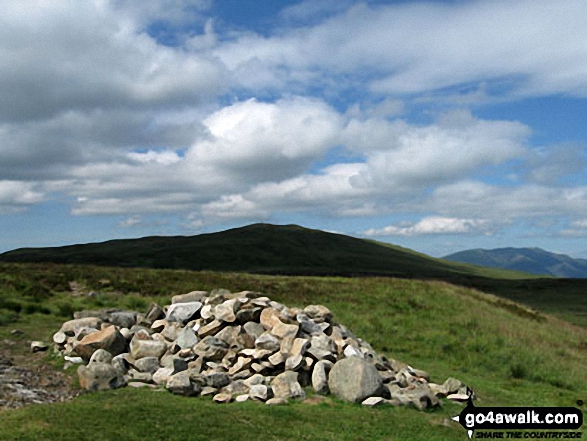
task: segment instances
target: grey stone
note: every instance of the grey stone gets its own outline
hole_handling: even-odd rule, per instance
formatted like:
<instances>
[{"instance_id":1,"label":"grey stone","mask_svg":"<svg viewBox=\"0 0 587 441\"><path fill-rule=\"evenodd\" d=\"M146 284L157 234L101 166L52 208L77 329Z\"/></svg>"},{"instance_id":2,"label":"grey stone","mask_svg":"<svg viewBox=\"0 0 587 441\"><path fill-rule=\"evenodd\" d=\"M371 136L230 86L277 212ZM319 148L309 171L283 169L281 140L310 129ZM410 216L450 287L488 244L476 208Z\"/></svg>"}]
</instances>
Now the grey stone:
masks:
<instances>
[{"instance_id":1,"label":"grey stone","mask_svg":"<svg viewBox=\"0 0 587 441\"><path fill-rule=\"evenodd\" d=\"M201 302L203 298L207 295L207 291L194 291L184 294L176 295L172 297L172 304L182 303Z\"/></svg>"},{"instance_id":2,"label":"grey stone","mask_svg":"<svg viewBox=\"0 0 587 441\"><path fill-rule=\"evenodd\" d=\"M167 347L165 343L161 341L152 339L147 333L142 332L140 333L136 333L130 343L130 355L136 360L145 357L154 357L161 358L167 349Z\"/></svg>"},{"instance_id":3,"label":"grey stone","mask_svg":"<svg viewBox=\"0 0 587 441\"><path fill-rule=\"evenodd\" d=\"M332 339L324 334L319 334L321 335L312 336L310 346L305 352L310 355L317 360L321 360L326 359L330 361L336 361L336 348Z\"/></svg>"},{"instance_id":4,"label":"grey stone","mask_svg":"<svg viewBox=\"0 0 587 441\"><path fill-rule=\"evenodd\" d=\"M94 317L87 317L78 319L70 320L62 324L60 331L64 333L69 336L75 335L83 328L91 328L98 329L103 322L101 319Z\"/></svg>"},{"instance_id":5,"label":"grey stone","mask_svg":"<svg viewBox=\"0 0 587 441\"><path fill-rule=\"evenodd\" d=\"M325 360L321 360L316 363L313 370L311 379L313 388L315 392L319 394L324 395L328 394L330 390L328 386L328 375L334 363Z\"/></svg>"},{"instance_id":6,"label":"grey stone","mask_svg":"<svg viewBox=\"0 0 587 441\"><path fill-rule=\"evenodd\" d=\"M171 322L175 322L186 323L196 316L197 313L201 308L203 306L201 302L191 302L187 303L180 303L169 305L167 311L166 316L167 320Z\"/></svg>"},{"instance_id":7,"label":"grey stone","mask_svg":"<svg viewBox=\"0 0 587 441\"><path fill-rule=\"evenodd\" d=\"M224 341L212 336L207 336L200 341L193 349L195 354L208 360L215 361L222 360L228 351L228 345Z\"/></svg>"},{"instance_id":8,"label":"grey stone","mask_svg":"<svg viewBox=\"0 0 587 441\"><path fill-rule=\"evenodd\" d=\"M205 375L200 376L205 386L212 387L216 389L222 388L230 384L230 379L229 375L225 373L217 372L218 373L213 373Z\"/></svg>"},{"instance_id":9,"label":"grey stone","mask_svg":"<svg viewBox=\"0 0 587 441\"><path fill-rule=\"evenodd\" d=\"M249 395L252 400L265 401L270 398L270 389L265 385L261 384L250 386Z\"/></svg>"},{"instance_id":10,"label":"grey stone","mask_svg":"<svg viewBox=\"0 0 587 441\"><path fill-rule=\"evenodd\" d=\"M181 349L186 349L191 348L196 345L200 341L193 329L188 327L184 327L178 334L176 342Z\"/></svg>"},{"instance_id":11,"label":"grey stone","mask_svg":"<svg viewBox=\"0 0 587 441\"><path fill-rule=\"evenodd\" d=\"M243 327L244 331L248 334L252 336L256 339L257 338L265 332L265 328L260 323L252 322L248 322L243 325Z\"/></svg>"},{"instance_id":12,"label":"grey stone","mask_svg":"<svg viewBox=\"0 0 587 441\"><path fill-rule=\"evenodd\" d=\"M190 382L190 377L189 372L185 371L173 375L168 378L166 384L167 390L174 394L185 396L197 396L201 391L201 387L195 383Z\"/></svg>"},{"instance_id":13,"label":"grey stone","mask_svg":"<svg viewBox=\"0 0 587 441\"><path fill-rule=\"evenodd\" d=\"M233 300L228 300L218 305L214 309L214 315L216 319L224 322L233 323L236 319L236 312L240 306L240 302L235 299L231 299Z\"/></svg>"},{"instance_id":14,"label":"grey stone","mask_svg":"<svg viewBox=\"0 0 587 441\"><path fill-rule=\"evenodd\" d=\"M264 403L267 405L282 405L287 404L288 400L286 398L278 397L274 397L270 399L269 399Z\"/></svg>"},{"instance_id":15,"label":"grey stone","mask_svg":"<svg viewBox=\"0 0 587 441\"><path fill-rule=\"evenodd\" d=\"M216 320L214 320L208 324L199 328L197 333L201 338L207 337L215 334L225 325L219 320L214 319Z\"/></svg>"},{"instance_id":16,"label":"grey stone","mask_svg":"<svg viewBox=\"0 0 587 441\"><path fill-rule=\"evenodd\" d=\"M136 324L137 318L137 312L131 311L118 311L116 312L112 312L108 317L108 321L112 324L121 328L130 328Z\"/></svg>"},{"instance_id":17,"label":"grey stone","mask_svg":"<svg viewBox=\"0 0 587 441\"><path fill-rule=\"evenodd\" d=\"M304 360L303 356L298 354L298 355L291 356L286 359L285 364L285 370L297 371L298 370L302 367Z\"/></svg>"},{"instance_id":18,"label":"grey stone","mask_svg":"<svg viewBox=\"0 0 587 441\"><path fill-rule=\"evenodd\" d=\"M153 323L154 321L165 317L165 313L163 309L157 304L153 302L150 306L148 311L145 316L145 320L148 322Z\"/></svg>"},{"instance_id":19,"label":"grey stone","mask_svg":"<svg viewBox=\"0 0 587 441\"><path fill-rule=\"evenodd\" d=\"M214 396L213 399L214 402L222 404L229 403L232 401L232 395L228 393L219 393Z\"/></svg>"},{"instance_id":20,"label":"grey stone","mask_svg":"<svg viewBox=\"0 0 587 441\"><path fill-rule=\"evenodd\" d=\"M164 385L166 384L168 380L174 373L174 372L173 368L169 368L163 367L157 370L152 376L153 381L157 384Z\"/></svg>"},{"instance_id":21,"label":"grey stone","mask_svg":"<svg viewBox=\"0 0 587 441\"><path fill-rule=\"evenodd\" d=\"M335 363L330 372L328 381L328 385L331 392L339 398L345 400L359 403L371 396L380 396L383 392L383 382L378 372L375 367L362 359L355 357L343 359Z\"/></svg>"},{"instance_id":22,"label":"grey stone","mask_svg":"<svg viewBox=\"0 0 587 441\"><path fill-rule=\"evenodd\" d=\"M58 345L64 345L67 341L67 336L64 332L60 331L59 331L53 335L53 342Z\"/></svg>"},{"instance_id":23,"label":"grey stone","mask_svg":"<svg viewBox=\"0 0 587 441\"><path fill-rule=\"evenodd\" d=\"M241 326L240 325L236 326L227 326L217 333L216 333L215 337L226 342L229 348L238 350L242 348L242 344L239 341L238 337L241 330Z\"/></svg>"},{"instance_id":24,"label":"grey stone","mask_svg":"<svg viewBox=\"0 0 587 441\"><path fill-rule=\"evenodd\" d=\"M287 324L280 322L274 325L270 332L275 336L282 340L289 339L293 340L296 336L299 329L299 324Z\"/></svg>"},{"instance_id":25,"label":"grey stone","mask_svg":"<svg viewBox=\"0 0 587 441\"><path fill-rule=\"evenodd\" d=\"M248 308L243 308L239 310L236 314L236 318L239 323L244 324L250 322L257 322L260 320L260 316L263 308L257 307L246 307Z\"/></svg>"},{"instance_id":26,"label":"grey stone","mask_svg":"<svg viewBox=\"0 0 587 441\"><path fill-rule=\"evenodd\" d=\"M46 342L40 341L32 341L30 346L31 350L33 353L40 352L48 350L49 346Z\"/></svg>"},{"instance_id":27,"label":"grey stone","mask_svg":"<svg viewBox=\"0 0 587 441\"><path fill-rule=\"evenodd\" d=\"M137 371L145 373L154 374L159 368L159 358L150 356L148 357L144 357L139 359L134 362L134 365Z\"/></svg>"},{"instance_id":28,"label":"grey stone","mask_svg":"<svg viewBox=\"0 0 587 441\"><path fill-rule=\"evenodd\" d=\"M105 363L93 363L87 366L79 366L78 371L79 382L81 387L91 391L113 389L122 387L126 384L123 378L118 373L111 364Z\"/></svg>"},{"instance_id":29,"label":"grey stone","mask_svg":"<svg viewBox=\"0 0 587 441\"><path fill-rule=\"evenodd\" d=\"M304 399L306 395L298 381L298 373L291 371L285 371L274 378L270 385L272 389L275 397L282 398L295 398Z\"/></svg>"},{"instance_id":30,"label":"grey stone","mask_svg":"<svg viewBox=\"0 0 587 441\"><path fill-rule=\"evenodd\" d=\"M344 356L348 358L353 357L364 358L363 354L359 349L352 346L351 345L347 345L344 349Z\"/></svg>"},{"instance_id":31,"label":"grey stone","mask_svg":"<svg viewBox=\"0 0 587 441\"><path fill-rule=\"evenodd\" d=\"M281 343L279 339L275 336L269 332L266 332L261 335L255 340L255 347L259 349L267 350L275 352L279 350Z\"/></svg>"},{"instance_id":32,"label":"grey stone","mask_svg":"<svg viewBox=\"0 0 587 441\"><path fill-rule=\"evenodd\" d=\"M371 406L371 407L383 404L387 401L384 398L380 397L370 397L366 399L361 403L361 404L365 406Z\"/></svg>"},{"instance_id":33,"label":"grey stone","mask_svg":"<svg viewBox=\"0 0 587 441\"><path fill-rule=\"evenodd\" d=\"M113 357L109 352L104 349L97 349L92 355L89 360L89 363L112 363Z\"/></svg>"},{"instance_id":34,"label":"grey stone","mask_svg":"<svg viewBox=\"0 0 587 441\"><path fill-rule=\"evenodd\" d=\"M305 307L303 311L312 319L322 319L329 322L332 318L332 313L329 309L324 306L320 305L310 305Z\"/></svg>"}]
</instances>

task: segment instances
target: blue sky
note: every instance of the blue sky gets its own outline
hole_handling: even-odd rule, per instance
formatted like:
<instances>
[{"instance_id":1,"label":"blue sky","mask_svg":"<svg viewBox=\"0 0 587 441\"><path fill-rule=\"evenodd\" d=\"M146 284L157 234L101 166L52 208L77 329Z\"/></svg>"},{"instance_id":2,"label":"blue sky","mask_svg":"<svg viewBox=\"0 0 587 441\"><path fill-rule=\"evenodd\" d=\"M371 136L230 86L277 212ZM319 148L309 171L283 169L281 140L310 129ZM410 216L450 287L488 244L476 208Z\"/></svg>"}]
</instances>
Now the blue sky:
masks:
<instances>
[{"instance_id":1,"label":"blue sky","mask_svg":"<svg viewBox=\"0 0 587 441\"><path fill-rule=\"evenodd\" d=\"M53 0L4 0L0 22L0 252L24 246L48 246L152 235L190 235L227 229L255 222L291 223L399 244L437 257L468 248L535 247L587 258L587 111L587 4L581 0L458 1L252 0Z\"/></svg>"}]
</instances>

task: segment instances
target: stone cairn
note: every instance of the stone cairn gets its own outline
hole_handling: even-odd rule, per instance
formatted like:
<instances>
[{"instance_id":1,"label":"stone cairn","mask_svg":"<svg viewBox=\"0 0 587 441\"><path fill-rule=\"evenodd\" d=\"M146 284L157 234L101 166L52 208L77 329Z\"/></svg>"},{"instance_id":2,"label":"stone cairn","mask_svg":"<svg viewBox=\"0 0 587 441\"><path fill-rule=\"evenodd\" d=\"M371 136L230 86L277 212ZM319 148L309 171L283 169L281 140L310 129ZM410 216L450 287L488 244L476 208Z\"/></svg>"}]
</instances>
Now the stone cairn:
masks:
<instances>
[{"instance_id":1,"label":"stone cairn","mask_svg":"<svg viewBox=\"0 0 587 441\"><path fill-rule=\"evenodd\" d=\"M458 380L450 378L442 384L431 383L428 373L376 353L371 346L344 326L335 322L329 309L320 305L311 305L304 308L290 308L251 291L232 293L226 290L215 290L210 293L201 290L173 297L172 304L163 308L153 303L147 313L114 310L82 311L74 314L74 319L66 322L54 336L55 350L64 355L68 364L79 363L78 372L80 385L89 391L122 387L164 387L172 393L187 396L212 396L215 402L224 403L251 400L274 404L286 403L288 399L305 399L305 387L311 387L315 393L325 395L330 393L344 400L370 405L410 405L420 409L438 406L442 397L465 402L470 390Z\"/></svg>"}]
</instances>

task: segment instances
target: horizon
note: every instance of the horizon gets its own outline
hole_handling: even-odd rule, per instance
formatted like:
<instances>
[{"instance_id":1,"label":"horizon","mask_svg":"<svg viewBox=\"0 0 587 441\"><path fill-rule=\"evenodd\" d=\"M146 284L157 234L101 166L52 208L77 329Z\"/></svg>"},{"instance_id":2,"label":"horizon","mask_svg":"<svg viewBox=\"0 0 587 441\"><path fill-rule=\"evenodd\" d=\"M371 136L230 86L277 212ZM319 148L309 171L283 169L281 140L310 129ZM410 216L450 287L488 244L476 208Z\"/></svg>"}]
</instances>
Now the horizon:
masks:
<instances>
[{"instance_id":1,"label":"horizon","mask_svg":"<svg viewBox=\"0 0 587 441\"><path fill-rule=\"evenodd\" d=\"M577 258L587 258L587 125L587 30L582 22L587 4L579 0L464 1L356 0L253 0L154 0L147 5L137 0L40 1L7 0L3 5L0 68L0 224L0 253L18 248L56 246L150 236L187 236L221 231L254 223L292 224L390 243L438 257L469 249L538 248Z\"/></svg>"}]
</instances>

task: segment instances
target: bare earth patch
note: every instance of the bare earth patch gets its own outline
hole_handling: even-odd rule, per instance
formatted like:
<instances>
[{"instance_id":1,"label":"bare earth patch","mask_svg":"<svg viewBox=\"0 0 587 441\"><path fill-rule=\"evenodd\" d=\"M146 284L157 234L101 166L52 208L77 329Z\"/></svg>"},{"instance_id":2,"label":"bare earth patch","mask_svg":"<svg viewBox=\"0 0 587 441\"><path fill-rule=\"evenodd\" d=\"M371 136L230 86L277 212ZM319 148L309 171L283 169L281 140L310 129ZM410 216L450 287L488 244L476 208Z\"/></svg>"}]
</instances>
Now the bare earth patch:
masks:
<instances>
[{"instance_id":1,"label":"bare earth patch","mask_svg":"<svg viewBox=\"0 0 587 441\"><path fill-rule=\"evenodd\" d=\"M28 342L24 340L18 340L7 339L0 342L0 412L9 408L18 408L30 404L51 403L65 401L78 395L79 391L72 387L72 378L49 364L43 362L44 353L32 354L26 350Z\"/></svg>"}]
</instances>

